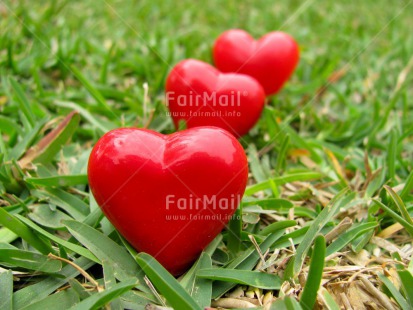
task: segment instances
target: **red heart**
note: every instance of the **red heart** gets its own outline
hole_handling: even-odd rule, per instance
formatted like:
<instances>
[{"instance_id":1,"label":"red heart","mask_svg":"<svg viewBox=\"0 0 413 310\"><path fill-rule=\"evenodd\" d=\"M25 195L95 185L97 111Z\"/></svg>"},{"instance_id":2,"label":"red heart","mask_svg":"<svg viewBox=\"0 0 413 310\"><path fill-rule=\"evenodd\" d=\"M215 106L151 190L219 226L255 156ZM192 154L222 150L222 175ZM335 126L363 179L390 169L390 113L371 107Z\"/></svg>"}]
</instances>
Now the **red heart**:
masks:
<instances>
[{"instance_id":1,"label":"red heart","mask_svg":"<svg viewBox=\"0 0 413 310\"><path fill-rule=\"evenodd\" d=\"M244 150L236 138L224 130L213 127L201 127L178 132L167 136L150 130L131 128L116 129L104 135L94 147L90 156L88 168L89 185L97 202L106 216L124 237L139 251L147 252L157 258L161 264L174 275L182 274L196 259L200 253L223 228L235 211L245 190L248 174L247 160Z\"/></svg>"},{"instance_id":2,"label":"red heart","mask_svg":"<svg viewBox=\"0 0 413 310\"><path fill-rule=\"evenodd\" d=\"M247 133L255 124L259 118L265 103L265 94L260 84L254 79L246 75L234 74L223 74L209 64L197 60L189 59L179 63L173 68L168 77L166 83L166 98L172 119L177 128L180 121L184 119L188 128L200 126L216 126L227 130L236 136L241 136Z\"/></svg>"},{"instance_id":3,"label":"red heart","mask_svg":"<svg viewBox=\"0 0 413 310\"><path fill-rule=\"evenodd\" d=\"M225 32L220 35L214 44L213 53L214 61L217 68L223 72L235 72L250 75L260 82L264 89L267 95L275 94L279 91L292 74L299 60L299 51L298 46L292 37L285 33L281 32L271 32L256 41L245 31L237 29L233 29Z\"/></svg>"}]
</instances>

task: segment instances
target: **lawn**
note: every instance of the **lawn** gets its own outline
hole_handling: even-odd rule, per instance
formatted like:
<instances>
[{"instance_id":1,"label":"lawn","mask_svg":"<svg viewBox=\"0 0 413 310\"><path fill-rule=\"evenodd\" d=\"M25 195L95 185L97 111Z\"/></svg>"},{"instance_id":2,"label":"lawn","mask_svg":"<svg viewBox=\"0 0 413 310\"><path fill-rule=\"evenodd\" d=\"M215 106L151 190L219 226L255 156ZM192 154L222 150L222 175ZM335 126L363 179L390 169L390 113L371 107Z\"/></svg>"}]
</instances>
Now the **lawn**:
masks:
<instances>
[{"instance_id":1,"label":"lawn","mask_svg":"<svg viewBox=\"0 0 413 310\"><path fill-rule=\"evenodd\" d=\"M206 306L215 308L310 309L369 309L411 309L413 305L412 221L413 205L413 73L412 0L320 1L146 1L22 1L0 0L0 309L98 309L104 307L114 309L201 309ZM239 210L243 220L235 218L209 246L189 271L176 280L149 256L136 253L102 214L87 186L87 164L92 147L105 132L118 127L145 127L166 134L176 131L165 106L164 82L171 68L182 59L193 58L212 63L211 49L216 38L224 31L233 28L245 29L257 38L270 31L281 30L293 36L300 46L300 62L292 77L280 93L270 98L257 125L239 140L249 157L249 182Z\"/></svg>"}]
</instances>

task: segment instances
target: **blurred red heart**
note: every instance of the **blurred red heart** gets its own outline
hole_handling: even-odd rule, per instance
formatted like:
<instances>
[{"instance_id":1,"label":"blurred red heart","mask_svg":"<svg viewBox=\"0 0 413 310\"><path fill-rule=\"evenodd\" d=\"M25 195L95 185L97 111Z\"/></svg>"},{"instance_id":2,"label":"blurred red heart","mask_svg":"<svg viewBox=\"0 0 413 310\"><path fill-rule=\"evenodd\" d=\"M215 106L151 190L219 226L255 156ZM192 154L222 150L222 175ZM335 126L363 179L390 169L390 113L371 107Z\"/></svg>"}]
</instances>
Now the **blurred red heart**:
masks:
<instances>
[{"instance_id":1,"label":"blurred red heart","mask_svg":"<svg viewBox=\"0 0 413 310\"><path fill-rule=\"evenodd\" d=\"M106 216L121 234L138 250L152 255L168 270L175 275L182 274L197 258L201 252L219 233L235 211L245 190L248 174L247 158L242 147L235 137L224 130L214 127L199 127L178 132L167 136L146 129L126 128L113 130L104 135L94 147L90 156L88 168L89 185L97 202Z\"/></svg>"},{"instance_id":2,"label":"blurred red heart","mask_svg":"<svg viewBox=\"0 0 413 310\"><path fill-rule=\"evenodd\" d=\"M166 98L171 116L177 129L181 120L185 121L188 128L200 126L216 126L225 129L238 137L246 134L255 124L259 118L265 103L265 94L260 84L254 79L249 76L240 74L225 74L221 73L214 67L204 62L192 59L188 59L177 64L172 70L167 78L166 85Z\"/></svg>"},{"instance_id":3,"label":"blurred red heart","mask_svg":"<svg viewBox=\"0 0 413 310\"><path fill-rule=\"evenodd\" d=\"M271 95L277 93L292 74L299 60L299 51L298 46L292 37L285 33L281 32L271 32L256 41L247 32L237 29L233 29L222 33L215 42L213 50L213 55L215 64L218 69L223 72L230 72L246 74L255 78L264 88L266 95Z\"/></svg>"}]
</instances>

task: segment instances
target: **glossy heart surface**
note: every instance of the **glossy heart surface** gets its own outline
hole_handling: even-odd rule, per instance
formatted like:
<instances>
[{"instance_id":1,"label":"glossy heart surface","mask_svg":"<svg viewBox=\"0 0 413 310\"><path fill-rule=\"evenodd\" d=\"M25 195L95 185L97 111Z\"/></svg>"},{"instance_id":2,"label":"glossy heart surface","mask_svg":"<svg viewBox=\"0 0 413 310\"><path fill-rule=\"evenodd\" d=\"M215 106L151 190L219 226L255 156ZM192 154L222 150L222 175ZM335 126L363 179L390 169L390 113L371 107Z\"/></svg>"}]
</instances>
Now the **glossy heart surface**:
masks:
<instances>
[{"instance_id":1,"label":"glossy heart surface","mask_svg":"<svg viewBox=\"0 0 413 310\"><path fill-rule=\"evenodd\" d=\"M233 29L222 33L215 42L213 49L213 56L216 67L223 72L232 72L246 74L255 78L264 88L266 95L276 94L283 86L285 82L289 79L298 63L299 59L299 49L297 44L293 38L287 34L279 31L266 34L257 41L245 31L238 29Z\"/></svg>"},{"instance_id":2,"label":"glossy heart surface","mask_svg":"<svg viewBox=\"0 0 413 310\"><path fill-rule=\"evenodd\" d=\"M260 117L265 101L265 94L260 84L254 79L249 76L240 74L224 74L220 72L212 66L204 62L192 59L188 59L177 64L172 70L167 78L166 85L166 99L170 113L176 127L178 128L180 121L185 121L187 128L191 128L201 126L214 126L222 128L230 132L237 137L244 135L253 127Z\"/></svg>"},{"instance_id":3,"label":"glossy heart surface","mask_svg":"<svg viewBox=\"0 0 413 310\"><path fill-rule=\"evenodd\" d=\"M123 128L110 131L101 138L94 147L90 156L88 168L89 185L98 204L106 216L114 226L136 250L151 254L168 270L175 275L182 274L197 258L203 249L219 234L235 211L244 193L248 176L248 166L245 152L236 138L226 131L215 127L199 127L167 135L144 129L130 128Z\"/></svg>"}]
</instances>

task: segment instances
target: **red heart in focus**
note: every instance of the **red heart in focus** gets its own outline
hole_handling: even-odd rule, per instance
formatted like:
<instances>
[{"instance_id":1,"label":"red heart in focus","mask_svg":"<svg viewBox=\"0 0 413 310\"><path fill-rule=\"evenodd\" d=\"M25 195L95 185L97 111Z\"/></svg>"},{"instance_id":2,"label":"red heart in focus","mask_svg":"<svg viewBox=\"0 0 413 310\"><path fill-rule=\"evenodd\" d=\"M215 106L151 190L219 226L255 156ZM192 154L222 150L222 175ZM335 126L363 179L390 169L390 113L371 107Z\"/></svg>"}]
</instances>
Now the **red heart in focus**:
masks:
<instances>
[{"instance_id":1,"label":"red heart in focus","mask_svg":"<svg viewBox=\"0 0 413 310\"><path fill-rule=\"evenodd\" d=\"M225 74L221 73L214 67L204 62L192 59L188 59L177 64L172 70L167 78L166 85L166 98L172 119L177 128L181 120L185 121L188 128L200 126L216 126L225 129L238 137L247 133L255 124L259 118L265 103L265 94L260 84L254 79L247 75L235 74Z\"/></svg>"},{"instance_id":2,"label":"red heart in focus","mask_svg":"<svg viewBox=\"0 0 413 310\"><path fill-rule=\"evenodd\" d=\"M267 95L271 95L277 93L292 74L299 60L299 51L298 46L292 37L285 33L281 32L271 32L256 41L247 32L237 29L233 29L222 33L215 42L213 50L213 55L215 64L218 69L223 72L235 72L249 75L255 78L263 87Z\"/></svg>"},{"instance_id":3,"label":"red heart in focus","mask_svg":"<svg viewBox=\"0 0 413 310\"><path fill-rule=\"evenodd\" d=\"M105 134L94 147L90 156L88 168L89 185L97 202L106 216L117 229L137 250L151 254L168 270L175 275L182 274L197 258L201 252L223 228L237 208L246 187L248 172L247 160L244 150L236 138L226 131L215 127L199 127L167 135L143 129L129 128L116 129Z\"/></svg>"}]
</instances>

